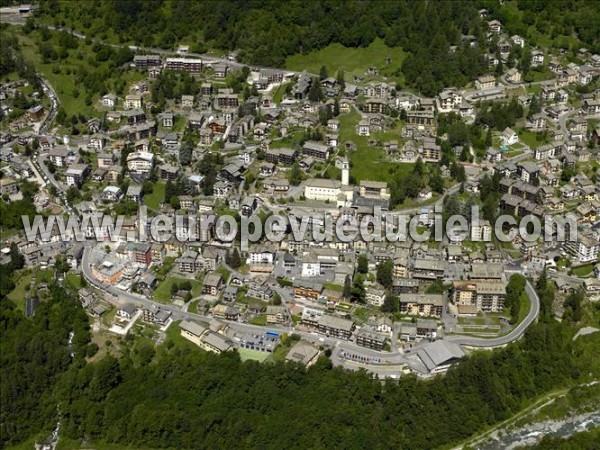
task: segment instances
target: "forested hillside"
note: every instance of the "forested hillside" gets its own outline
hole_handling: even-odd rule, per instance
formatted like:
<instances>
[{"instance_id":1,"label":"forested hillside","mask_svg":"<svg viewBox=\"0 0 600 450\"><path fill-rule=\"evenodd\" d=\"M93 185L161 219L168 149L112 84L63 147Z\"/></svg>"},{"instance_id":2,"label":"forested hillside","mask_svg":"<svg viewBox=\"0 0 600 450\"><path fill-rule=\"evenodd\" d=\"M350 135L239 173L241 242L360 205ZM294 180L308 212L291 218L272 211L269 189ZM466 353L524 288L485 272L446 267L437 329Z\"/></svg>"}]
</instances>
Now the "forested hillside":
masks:
<instances>
[{"instance_id":1,"label":"forested hillside","mask_svg":"<svg viewBox=\"0 0 600 450\"><path fill-rule=\"evenodd\" d=\"M2 441L4 445L16 443L32 435L47 435L56 422L56 405L60 404L62 419L61 437L72 441L110 442L137 448L289 448L403 448L418 449L433 448L458 442L487 426L507 418L541 394L562 386L584 382L600 372L593 353L600 345L599 336L594 335L572 341L574 329L567 321L560 324L544 314L522 341L497 351L476 353L451 369L446 376L429 381L420 381L411 376L385 383L375 382L366 373L353 373L331 367L329 360L323 359L307 370L296 364L241 362L236 352L220 356L167 344L143 355L133 351L119 359L108 356L94 363L85 363L81 356L88 341L87 321L75 297L59 288L53 288L52 300L38 308L34 319L24 319L6 298L1 299L2 353ZM545 303L551 301L552 293L543 279L539 286ZM70 330L75 334L72 350L67 345ZM75 353L73 364L70 358L71 350Z\"/></svg>"},{"instance_id":2,"label":"forested hillside","mask_svg":"<svg viewBox=\"0 0 600 450\"><path fill-rule=\"evenodd\" d=\"M197 1L127 0L73 2L57 0L42 1L38 14L44 21L73 28L88 35L111 41L151 47L172 48L178 43L192 44L191 51L202 52L208 49L240 50L239 59L246 63L283 67L287 56L322 48L334 42L350 47L366 47L380 36L388 46L401 46L409 55L401 68L407 83L428 95L436 93L445 86L461 86L488 69L482 58L497 44L487 40L487 21L495 18L502 20L508 35L519 34L532 46L586 47L598 51L600 35L600 9L597 2L588 0L558 1L525 0L501 6L497 1L326 1L320 2L264 0ZM464 44L463 35L474 36L478 45L474 47ZM490 15L484 19L480 18L478 10L485 7ZM450 46L456 46L455 52L450 52Z\"/></svg>"},{"instance_id":3,"label":"forested hillside","mask_svg":"<svg viewBox=\"0 0 600 450\"><path fill-rule=\"evenodd\" d=\"M58 377L71 366L75 372L84 365L85 348L90 339L88 319L76 296L67 294L62 288L51 286L50 300L39 305L34 318L26 319L13 303L4 296L4 289L0 294L0 407L2 414L0 421L0 448L17 443L42 431L50 432L57 420L57 402L53 394ZM6 280L7 274L13 267L2 266L0 277ZM73 333L70 345L69 333Z\"/></svg>"}]
</instances>

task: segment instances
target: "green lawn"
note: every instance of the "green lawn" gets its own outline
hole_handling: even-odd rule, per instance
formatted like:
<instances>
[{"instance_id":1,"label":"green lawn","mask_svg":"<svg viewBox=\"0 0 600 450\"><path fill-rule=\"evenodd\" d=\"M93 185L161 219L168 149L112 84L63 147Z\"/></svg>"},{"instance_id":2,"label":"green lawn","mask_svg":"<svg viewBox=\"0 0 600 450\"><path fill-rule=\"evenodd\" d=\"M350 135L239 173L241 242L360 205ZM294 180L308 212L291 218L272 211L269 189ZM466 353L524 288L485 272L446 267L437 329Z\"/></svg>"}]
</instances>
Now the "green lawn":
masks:
<instances>
[{"instance_id":1,"label":"green lawn","mask_svg":"<svg viewBox=\"0 0 600 450\"><path fill-rule=\"evenodd\" d=\"M267 352L258 351L244 348L237 349L241 360L244 361L251 360L261 362L265 361L271 354Z\"/></svg>"},{"instance_id":2,"label":"green lawn","mask_svg":"<svg viewBox=\"0 0 600 450\"><path fill-rule=\"evenodd\" d=\"M165 343L169 342L173 343L175 347L193 349L197 350L202 351L198 346L181 336L181 331L179 325L180 321L171 324L166 332L166 338Z\"/></svg>"},{"instance_id":3,"label":"green lawn","mask_svg":"<svg viewBox=\"0 0 600 450\"><path fill-rule=\"evenodd\" d=\"M80 289L83 287L81 282L81 278L80 275L74 272L70 272L66 274L66 280L67 284L76 289Z\"/></svg>"},{"instance_id":4,"label":"green lawn","mask_svg":"<svg viewBox=\"0 0 600 450\"><path fill-rule=\"evenodd\" d=\"M346 82L352 82L352 75L364 77L367 68L373 66L380 69L381 76L392 77L402 85L404 80L399 70L407 54L400 48L389 48L381 39L377 39L366 48L349 48L337 43L331 44L323 49L304 54L299 54L288 57L286 61L286 68L297 71L305 70L318 75L323 64L327 69L330 76L336 76L337 70L344 70ZM386 58L392 58L390 65L386 65Z\"/></svg>"},{"instance_id":5,"label":"green lawn","mask_svg":"<svg viewBox=\"0 0 600 450\"><path fill-rule=\"evenodd\" d=\"M194 302L190 302L190 303L187 310L190 313L198 314L198 302L196 301L192 301Z\"/></svg>"},{"instance_id":6,"label":"green lawn","mask_svg":"<svg viewBox=\"0 0 600 450\"><path fill-rule=\"evenodd\" d=\"M181 278L173 277L169 277L159 284L154 293L155 299L165 303L170 301L171 297L171 287L173 283L181 283L187 281L189 281L192 287L192 297L196 297L200 295L202 291L202 283L196 280L192 279Z\"/></svg>"},{"instance_id":7,"label":"green lawn","mask_svg":"<svg viewBox=\"0 0 600 450\"><path fill-rule=\"evenodd\" d=\"M381 146L369 146L368 143L370 139L380 142L391 139L395 139L401 142L400 126L382 133L374 133L369 137L356 135L355 126L360 122L361 116L358 111L354 110L352 112L339 116L340 124L340 142L342 146L348 141L354 142L356 150L349 152L348 156L351 164L351 175L357 182L363 180L381 181L390 182L397 175L404 175L412 171L413 163L398 163L385 160L385 154Z\"/></svg>"},{"instance_id":8,"label":"green lawn","mask_svg":"<svg viewBox=\"0 0 600 450\"><path fill-rule=\"evenodd\" d=\"M548 80L555 78L555 74L545 66L541 70L537 70L534 68L530 70L526 77L526 82L536 82Z\"/></svg>"},{"instance_id":9,"label":"green lawn","mask_svg":"<svg viewBox=\"0 0 600 450\"><path fill-rule=\"evenodd\" d=\"M274 92L272 92L273 98L273 100L278 106L282 100L285 93L287 86L292 83L284 83L282 84L276 88Z\"/></svg>"},{"instance_id":10,"label":"green lawn","mask_svg":"<svg viewBox=\"0 0 600 450\"><path fill-rule=\"evenodd\" d=\"M523 129L518 132L520 142L527 144L532 150L537 148L547 142L543 140L538 140L538 134L528 130Z\"/></svg>"},{"instance_id":11,"label":"green lawn","mask_svg":"<svg viewBox=\"0 0 600 450\"><path fill-rule=\"evenodd\" d=\"M576 267L571 268L571 272L574 276L581 277L585 277L589 276L592 272L595 266L594 262L587 264Z\"/></svg>"},{"instance_id":12,"label":"green lawn","mask_svg":"<svg viewBox=\"0 0 600 450\"><path fill-rule=\"evenodd\" d=\"M228 269L223 266L219 266L216 270L216 272L220 274L223 278L226 283L229 280L230 272Z\"/></svg>"},{"instance_id":13,"label":"green lawn","mask_svg":"<svg viewBox=\"0 0 600 450\"><path fill-rule=\"evenodd\" d=\"M337 284L329 282L328 283L324 283L323 287L326 289L330 289L337 292L343 292L344 287L338 284Z\"/></svg>"},{"instance_id":14,"label":"green lawn","mask_svg":"<svg viewBox=\"0 0 600 450\"><path fill-rule=\"evenodd\" d=\"M166 185L166 183L162 182L157 182L154 186L153 193L144 196L144 204L150 208L154 210L158 210L162 201L164 201Z\"/></svg>"},{"instance_id":15,"label":"green lawn","mask_svg":"<svg viewBox=\"0 0 600 450\"><path fill-rule=\"evenodd\" d=\"M29 35L19 34L21 49L25 59L33 63L37 71L42 73L48 80L57 93L61 105L69 116L81 114L88 116L100 116L100 111L93 108L98 105L100 96L98 92L90 92L93 101L90 105L86 105L86 91L77 80L77 74L80 68L90 71L98 68L98 64L92 64L87 60L78 59L78 53L92 53L91 49L85 46L83 41L79 41L79 49L70 51L67 59L54 61L43 65L36 42L42 38L35 32ZM131 70L119 75L119 82L124 81L128 83L142 79L142 75ZM57 33L51 33L51 43L55 44ZM79 90L79 95L73 94ZM101 66L106 64L102 62Z\"/></svg>"},{"instance_id":16,"label":"green lawn","mask_svg":"<svg viewBox=\"0 0 600 450\"><path fill-rule=\"evenodd\" d=\"M250 324L255 325L262 326L266 326L267 324L267 318L266 314L258 314L249 321Z\"/></svg>"},{"instance_id":17,"label":"green lawn","mask_svg":"<svg viewBox=\"0 0 600 450\"><path fill-rule=\"evenodd\" d=\"M518 319L515 325L515 326L523 321L529 312L531 307L531 303L528 296L525 291L523 291L520 298L520 305Z\"/></svg>"},{"instance_id":18,"label":"green lawn","mask_svg":"<svg viewBox=\"0 0 600 450\"><path fill-rule=\"evenodd\" d=\"M25 312L25 300L27 289L31 282L33 276L32 274L28 274L20 277L15 283L15 288L6 297L13 302L21 311Z\"/></svg>"}]
</instances>

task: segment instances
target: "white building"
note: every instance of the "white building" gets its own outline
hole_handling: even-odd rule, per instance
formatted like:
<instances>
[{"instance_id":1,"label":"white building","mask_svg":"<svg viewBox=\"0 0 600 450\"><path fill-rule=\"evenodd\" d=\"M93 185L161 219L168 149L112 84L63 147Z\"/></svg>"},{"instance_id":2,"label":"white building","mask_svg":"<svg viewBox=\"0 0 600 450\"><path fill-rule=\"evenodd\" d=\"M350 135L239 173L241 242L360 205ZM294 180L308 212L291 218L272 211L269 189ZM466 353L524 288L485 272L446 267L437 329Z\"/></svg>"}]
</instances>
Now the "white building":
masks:
<instances>
[{"instance_id":1,"label":"white building","mask_svg":"<svg viewBox=\"0 0 600 450\"><path fill-rule=\"evenodd\" d=\"M502 132L501 136L501 140L503 145L508 146L515 144L519 141L519 139L517 133L513 130L508 127Z\"/></svg>"},{"instance_id":2,"label":"white building","mask_svg":"<svg viewBox=\"0 0 600 450\"><path fill-rule=\"evenodd\" d=\"M304 195L306 199L312 200L336 202L341 192L341 182L337 180L325 179L311 179L306 182L305 186Z\"/></svg>"},{"instance_id":3,"label":"white building","mask_svg":"<svg viewBox=\"0 0 600 450\"><path fill-rule=\"evenodd\" d=\"M366 300L367 304L377 307L381 307L383 305L385 297L385 290L371 287L366 290Z\"/></svg>"},{"instance_id":4,"label":"white building","mask_svg":"<svg viewBox=\"0 0 600 450\"><path fill-rule=\"evenodd\" d=\"M482 241L487 242L491 241L492 229L489 221L485 220L481 220L477 221L473 221L471 228L471 241Z\"/></svg>"},{"instance_id":5,"label":"white building","mask_svg":"<svg viewBox=\"0 0 600 450\"><path fill-rule=\"evenodd\" d=\"M140 95L134 94L130 94L125 97L125 101L124 105L125 109L129 110L136 109L141 109L142 107L142 98Z\"/></svg>"},{"instance_id":6,"label":"white building","mask_svg":"<svg viewBox=\"0 0 600 450\"><path fill-rule=\"evenodd\" d=\"M150 172L153 166L154 157L153 153L141 151L139 152L134 152L128 155L127 160L127 164L128 170L137 173L146 173Z\"/></svg>"},{"instance_id":7,"label":"white building","mask_svg":"<svg viewBox=\"0 0 600 450\"><path fill-rule=\"evenodd\" d=\"M577 242L572 243L571 249L573 255L579 262L583 263L594 262L598 260L599 253L600 249L600 244L598 240L591 236L586 234L578 234L577 238Z\"/></svg>"}]
</instances>

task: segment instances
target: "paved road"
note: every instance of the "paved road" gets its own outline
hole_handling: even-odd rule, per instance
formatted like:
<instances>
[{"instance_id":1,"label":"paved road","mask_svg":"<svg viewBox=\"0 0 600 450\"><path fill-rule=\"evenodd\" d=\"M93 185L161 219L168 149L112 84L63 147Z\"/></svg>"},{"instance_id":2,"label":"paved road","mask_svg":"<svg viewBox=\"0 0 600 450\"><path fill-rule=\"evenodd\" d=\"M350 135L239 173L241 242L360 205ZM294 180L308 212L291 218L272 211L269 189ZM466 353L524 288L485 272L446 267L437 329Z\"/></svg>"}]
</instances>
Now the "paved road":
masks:
<instances>
[{"instance_id":1,"label":"paved road","mask_svg":"<svg viewBox=\"0 0 600 450\"><path fill-rule=\"evenodd\" d=\"M525 291L529 298L531 305L530 310L524 320L520 323L507 335L495 338L480 338L461 336L456 335L446 336L445 339L452 342L469 347L488 347L486 348L503 346L511 342L513 342L521 338L527 329L538 317L540 310L540 299L536 292L534 287L529 280L526 282Z\"/></svg>"},{"instance_id":2,"label":"paved road","mask_svg":"<svg viewBox=\"0 0 600 450\"><path fill-rule=\"evenodd\" d=\"M119 49L128 49L134 52L163 55L164 56L201 58L205 64L209 65L220 64L225 64L234 69L240 69L246 66L267 71L288 73L296 75L300 73L292 70L274 68L243 63L205 53L204 54L194 53L179 54L173 50L121 44L115 44L107 43L95 37L90 37L91 40L106 46ZM22 16L16 15L3 14L1 18L0 22L21 26L25 24L25 20ZM84 34L65 27L49 25L42 25L50 30L61 31L65 31L77 38L83 40L87 38ZM312 77L318 75L309 73Z\"/></svg>"},{"instance_id":3,"label":"paved road","mask_svg":"<svg viewBox=\"0 0 600 450\"><path fill-rule=\"evenodd\" d=\"M350 370L366 369L370 372L381 377L399 377L406 370L407 366L415 368L414 357L407 357L395 348L393 352L381 352L361 347L353 342L328 337L312 332L300 331L292 327L270 326L269 328L287 333L294 333L299 335L304 339L319 345L329 346L333 349L331 357L333 363ZM91 265L92 248L89 243L84 250L81 266L85 278L93 285L99 289L113 294L114 298L113 303L117 305L125 301L133 303L141 307L157 306L172 313L173 319L178 320L184 319L204 321L209 321L210 317L185 311L173 305L160 303L152 300L148 297L120 290L115 287L100 282L92 276ZM526 285L526 292L531 302L531 308L525 319L513 330L505 336L489 339L458 336L447 336L448 340L467 347L488 348L502 346L519 339L525 331L537 318L540 309L539 298L529 280ZM265 331L267 328L238 322L226 321L231 330L244 332ZM342 355L356 355L363 360L351 360Z\"/></svg>"}]
</instances>

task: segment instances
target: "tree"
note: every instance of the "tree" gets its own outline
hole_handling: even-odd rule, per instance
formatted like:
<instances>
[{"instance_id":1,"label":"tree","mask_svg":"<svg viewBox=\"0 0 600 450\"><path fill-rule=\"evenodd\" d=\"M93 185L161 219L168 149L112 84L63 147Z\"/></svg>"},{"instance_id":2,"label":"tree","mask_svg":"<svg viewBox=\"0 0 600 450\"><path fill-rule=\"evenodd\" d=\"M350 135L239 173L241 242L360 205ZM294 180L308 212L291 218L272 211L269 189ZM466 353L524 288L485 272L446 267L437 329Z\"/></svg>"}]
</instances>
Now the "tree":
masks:
<instances>
[{"instance_id":1,"label":"tree","mask_svg":"<svg viewBox=\"0 0 600 450\"><path fill-rule=\"evenodd\" d=\"M492 130L489 128L488 127L486 134L485 140L485 144L486 148L488 148L492 146Z\"/></svg>"},{"instance_id":2,"label":"tree","mask_svg":"<svg viewBox=\"0 0 600 450\"><path fill-rule=\"evenodd\" d=\"M227 263L230 267L237 270L242 265L240 255L238 250L235 246L232 252L231 250L231 257L230 255L229 260Z\"/></svg>"},{"instance_id":3,"label":"tree","mask_svg":"<svg viewBox=\"0 0 600 450\"><path fill-rule=\"evenodd\" d=\"M282 300L280 295L276 292L274 292L272 300L272 304L276 306L278 306L282 304Z\"/></svg>"},{"instance_id":4,"label":"tree","mask_svg":"<svg viewBox=\"0 0 600 450\"><path fill-rule=\"evenodd\" d=\"M316 78L313 78L311 84L308 95L309 100L314 102L318 102L322 100L323 99L323 95L320 83L319 82Z\"/></svg>"},{"instance_id":5,"label":"tree","mask_svg":"<svg viewBox=\"0 0 600 450\"><path fill-rule=\"evenodd\" d=\"M192 163L193 147L194 149L193 143L189 140L187 140L181 144L179 151L179 161L182 166L186 166Z\"/></svg>"},{"instance_id":6,"label":"tree","mask_svg":"<svg viewBox=\"0 0 600 450\"><path fill-rule=\"evenodd\" d=\"M538 94L535 94L531 99L527 116L529 120L532 116L541 112L542 108L541 100Z\"/></svg>"},{"instance_id":7,"label":"tree","mask_svg":"<svg viewBox=\"0 0 600 450\"><path fill-rule=\"evenodd\" d=\"M341 92L343 92L345 88L346 84L345 83L345 75L344 71L340 69L337 74L337 82L339 86Z\"/></svg>"},{"instance_id":8,"label":"tree","mask_svg":"<svg viewBox=\"0 0 600 450\"><path fill-rule=\"evenodd\" d=\"M387 313L395 313L400 311L400 300L398 296L388 294L384 299L383 305L381 307L381 311Z\"/></svg>"},{"instance_id":9,"label":"tree","mask_svg":"<svg viewBox=\"0 0 600 450\"><path fill-rule=\"evenodd\" d=\"M351 290L352 286L352 279L350 275L346 275L344 282L343 297L346 299L350 299Z\"/></svg>"},{"instance_id":10,"label":"tree","mask_svg":"<svg viewBox=\"0 0 600 450\"><path fill-rule=\"evenodd\" d=\"M79 189L73 186L67 190L66 197L68 203L72 203L76 200L81 198L81 193Z\"/></svg>"},{"instance_id":11,"label":"tree","mask_svg":"<svg viewBox=\"0 0 600 450\"><path fill-rule=\"evenodd\" d=\"M364 303L366 296L366 291L365 291L363 278L360 276L356 276L354 279L350 297L351 297L351 301L359 303Z\"/></svg>"},{"instance_id":12,"label":"tree","mask_svg":"<svg viewBox=\"0 0 600 450\"><path fill-rule=\"evenodd\" d=\"M531 49L527 45L523 50L520 58L518 68L522 73L523 76L525 76L529 73L531 66L532 56Z\"/></svg>"},{"instance_id":13,"label":"tree","mask_svg":"<svg viewBox=\"0 0 600 450\"><path fill-rule=\"evenodd\" d=\"M299 165L296 161L292 167L288 175L288 180L290 184L294 186L298 186L301 183L302 179L302 173L299 167Z\"/></svg>"},{"instance_id":14,"label":"tree","mask_svg":"<svg viewBox=\"0 0 600 450\"><path fill-rule=\"evenodd\" d=\"M389 258L384 261L380 262L377 266L376 273L376 278L379 283L387 289L391 289L393 282L393 275L394 265L392 259Z\"/></svg>"},{"instance_id":15,"label":"tree","mask_svg":"<svg viewBox=\"0 0 600 450\"><path fill-rule=\"evenodd\" d=\"M583 314L582 304L585 296L583 288L579 288L565 299L564 304L565 311L564 318L568 320L573 323L581 321Z\"/></svg>"},{"instance_id":16,"label":"tree","mask_svg":"<svg viewBox=\"0 0 600 450\"><path fill-rule=\"evenodd\" d=\"M358 273L364 274L368 273L368 266L369 266L367 254L363 253L359 255L357 265L357 269Z\"/></svg>"},{"instance_id":17,"label":"tree","mask_svg":"<svg viewBox=\"0 0 600 450\"><path fill-rule=\"evenodd\" d=\"M321 66L319 74L319 80L321 81L327 78L328 78L328 72L327 67L323 65L324 66Z\"/></svg>"}]
</instances>

